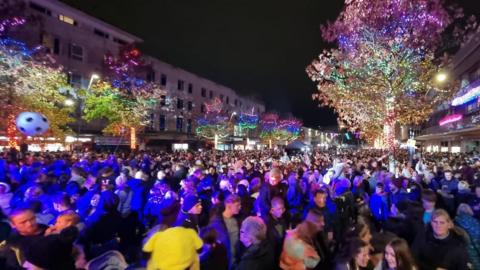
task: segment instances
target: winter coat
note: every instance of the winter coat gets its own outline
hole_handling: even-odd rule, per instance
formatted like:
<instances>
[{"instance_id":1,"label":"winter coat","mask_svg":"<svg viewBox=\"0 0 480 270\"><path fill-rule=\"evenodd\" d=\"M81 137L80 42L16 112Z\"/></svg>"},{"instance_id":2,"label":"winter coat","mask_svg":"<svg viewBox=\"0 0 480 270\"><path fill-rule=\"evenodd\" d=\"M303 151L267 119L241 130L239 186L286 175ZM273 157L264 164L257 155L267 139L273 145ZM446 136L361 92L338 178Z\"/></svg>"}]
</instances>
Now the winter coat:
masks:
<instances>
[{"instance_id":1,"label":"winter coat","mask_svg":"<svg viewBox=\"0 0 480 270\"><path fill-rule=\"evenodd\" d=\"M268 213L270 209L271 205L271 200L275 197L277 196L282 198L285 199L286 195L286 190L287 190L286 186L282 183L279 183L279 184L275 186L271 186L270 184L266 183L264 184L263 184L260 190L259 195L256 201L256 212L261 214L261 216L266 216Z\"/></svg>"},{"instance_id":2,"label":"winter coat","mask_svg":"<svg viewBox=\"0 0 480 270\"><path fill-rule=\"evenodd\" d=\"M274 252L270 245L268 240L265 240L260 243L248 247L241 257L238 263L234 268L236 270L271 270L275 269Z\"/></svg>"},{"instance_id":3,"label":"winter coat","mask_svg":"<svg viewBox=\"0 0 480 270\"><path fill-rule=\"evenodd\" d=\"M452 230L450 232L447 238L443 239L439 239L435 238L431 226L428 226L427 229L418 233L412 247L412 251L419 265L419 269L426 270L433 270L438 268L442 268L450 270L468 270L469 257L465 247L466 245L465 240L459 235Z\"/></svg>"},{"instance_id":4,"label":"winter coat","mask_svg":"<svg viewBox=\"0 0 480 270\"><path fill-rule=\"evenodd\" d=\"M217 233L217 237L218 241L222 243L225 247L227 251L227 256L229 260L229 265L233 265L234 258L232 258L231 242L230 240L229 233L224 220L223 219L222 213L219 213L219 215L213 217L210 222L209 226L213 227ZM238 223L238 227L240 230L240 223Z\"/></svg>"},{"instance_id":5,"label":"winter coat","mask_svg":"<svg viewBox=\"0 0 480 270\"><path fill-rule=\"evenodd\" d=\"M389 215L389 211L386 197L377 194L373 194L371 198L369 203L370 209L374 218L378 221L385 221L387 220Z\"/></svg>"},{"instance_id":6,"label":"winter coat","mask_svg":"<svg viewBox=\"0 0 480 270\"><path fill-rule=\"evenodd\" d=\"M466 214L459 214L455 219L455 223L467 233L469 237L469 242L467 246L467 251L469 255L471 261L473 265L473 269L480 269L480 221L471 216Z\"/></svg>"}]
</instances>

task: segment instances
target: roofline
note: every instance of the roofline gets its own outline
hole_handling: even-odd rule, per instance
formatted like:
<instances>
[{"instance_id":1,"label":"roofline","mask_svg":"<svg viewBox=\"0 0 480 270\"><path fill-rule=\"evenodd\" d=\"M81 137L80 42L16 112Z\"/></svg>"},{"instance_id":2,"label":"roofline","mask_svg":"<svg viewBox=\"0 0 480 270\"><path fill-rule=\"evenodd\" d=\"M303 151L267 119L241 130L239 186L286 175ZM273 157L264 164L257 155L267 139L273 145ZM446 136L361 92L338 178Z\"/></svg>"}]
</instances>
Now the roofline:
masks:
<instances>
[{"instance_id":1,"label":"roofline","mask_svg":"<svg viewBox=\"0 0 480 270\"><path fill-rule=\"evenodd\" d=\"M82 11L78 9L61 2L57 0L28 0L25 2L32 2L37 3L48 8L55 9L64 9L75 14L76 15L80 16L89 21L91 21L99 25L108 29L116 31L117 33L126 37L133 40L138 43L143 42L143 39L117 27L99 19Z\"/></svg>"}]
</instances>

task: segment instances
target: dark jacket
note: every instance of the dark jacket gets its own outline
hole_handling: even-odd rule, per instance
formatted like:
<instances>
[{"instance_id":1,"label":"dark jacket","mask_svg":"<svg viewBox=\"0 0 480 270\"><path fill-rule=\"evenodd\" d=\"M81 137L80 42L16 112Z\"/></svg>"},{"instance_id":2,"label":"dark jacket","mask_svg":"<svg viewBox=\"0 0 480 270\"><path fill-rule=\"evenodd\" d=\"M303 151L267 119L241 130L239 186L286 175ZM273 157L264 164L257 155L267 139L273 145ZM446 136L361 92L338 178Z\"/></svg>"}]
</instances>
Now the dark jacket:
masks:
<instances>
[{"instance_id":1,"label":"dark jacket","mask_svg":"<svg viewBox=\"0 0 480 270\"><path fill-rule=\"evenodd\" d=\"M217 233L217 237L218 241L222 243L225 247L227 251L227 256L229 259L229 265L232 265L234 257L233 259L232 257L231 242L229 237L229 233L222 215L222 212L217 215L212 217L209 226L213 227ZM240 230L240 222L238 222L238 227Z\"/></svg>"},{"instance_id":2,"label":"dark jacket","mask_svg":"<svg viewBox=\"0 0 480 270\"><path fill-rule=\"evenodd\" d=\"M205 252L200 255L200 270L228 270L228 260L226 247L221 243L216 243L214 246L210 246ZM204 249L206 246L204 244Z\"/></svg>"},{"instance_id":3,"label":"dark jacket","mask_svg":"<svg viewBox=\"0 0 480 270\"><path fill-rule=\"evenodd\" d=\"M283 247L283 243L286 233L289 228L289 222L287 216L286 218L286 212L281 219L275 219L269 214L264 220L267 227L267 238L271 245L274 251L276 265L275 269L278 269L278 264Z\"/></svg>"},{"instance_id":4,"label":"dark jacket","mask_svg":"<svg viewBox=\"0 0 480 270\"><path fill-rule=\"evenodd\" d=\"M473 265L473 269L480 269L480 221L469 215L465 214L459 214L455 219L455 223L467 233L470 239L470 240L467 246L467 251Z\"/></svg>"},{"instance_id":5,"label":"dark jacket","mask_svg":"<svg viewBox=\"0 0 480 270\"><path fill-rule=\"evenodd\" d=\"M283 183L279 183L279 184L275 186L271 186L269 183L265 183L261 188L259 192L259 195L256 201L257 213L260 212L261 216L266 216L268 213L270 209L271 205L271 200L275 197L280 197L285 200L287 187Z\"/></svg>"},{"instance_id":6,"label":"dark jacket","mask_svg":"<svg viewBox=\"0 0 480 270\"><path fill-rule=\"evenodd\" d=\"M259 244L253 245L246 249L240 259L238 263L234 268L236 270L271 270L275 269L274 253L272 248L268 241L269 240L264 240Z\"/></svg>"},{"instance_id":7,"label":"dark jacket","mask_svg":"<svg viewBox=\"0 0 480 270\"><path fill-rule=\"evenodd\" d=\"M426 230L418 233L412 247L412 251L419 265L419 269L426 270L433 270L438 268L442 268L452 270L467 270L468 269L469 258L465 247L466 243L462 237L451 230L449 236L444 239L435 239L431 226L428 226Z\"/></svg>"}]
</instances>

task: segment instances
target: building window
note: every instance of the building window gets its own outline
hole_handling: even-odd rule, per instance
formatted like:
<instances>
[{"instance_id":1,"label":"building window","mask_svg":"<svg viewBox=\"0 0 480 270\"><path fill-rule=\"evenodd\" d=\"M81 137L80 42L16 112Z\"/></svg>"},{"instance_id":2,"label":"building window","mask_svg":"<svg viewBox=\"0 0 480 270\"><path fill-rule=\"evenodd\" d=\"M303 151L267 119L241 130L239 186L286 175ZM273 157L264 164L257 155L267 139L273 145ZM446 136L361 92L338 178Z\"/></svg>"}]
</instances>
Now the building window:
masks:
<instances>
[{"instance_id":1,"label":"building window","mask_svg":"<svg viewBox=\"0 0 480 270\"><path fill-rule=\"evenodd\" d=\"M160 131L164 131L165 129L166 119L165 115L160 115L159 120L159 127Z\"/></svg>"},{"instance_id":2,"label":"building window","mask_svg":"<svg viewBox=\"0 0 480 270\"><path fill-rule=\"evenodd\" d=\"M161 95L160 98L160 104L162 107L166 106L166 96L165 95Z\"/></svg>"},{"instance_id":3,"label":"building window","mask_svg":"<svg viewBox=\"0 0 480 270\"><path fill-rule=\"evenodd\" d=\"M44 33L41 36L41 43L44 48L46 48L48 53L53 53L58 55L60 50L60 42L58 38L55 38L51 35Z\"/></svg>"},{"instance_id":4,"label":"building window","mask_svg":"<svg viewBox=\"0 0 480 270\"><path fill-rule=\"evenodd\" d=\"M149 130L154 130L154 120L155 116L154 113L151 113L150 115L148 127Z\"/></svg>"},{"instance_id":5,"label":"building window","mask_svg":"<svg viewBox=\"0 0 480 270\"><path fill-rule=\"evenodd\" d=\"M226 99L226 103L228 106L229 102L229 97L227 95Z\"/></svg>"},{"instance_id":6,"label":"building window","mask_svg":"<svg viewBox=\"0 0 480 270\"><path fill-rule=\"evenodd\" d=\"M193 106L192 101L188 101L187 106L188 111L191 111Z\"/></svg>"},{"instance_id":7,"label":"building window","mask_svg":"<svg viewBox=\"0 0 480 270\"><path fill-rule=\"evenodd\" d=\"M194 84L190 83L188 85L188 93L191 94L193 93L193 85Z\"/></svg>"},{"instance_id":8,"label":"building window","mask_svg":"<svg viewBox=\"0 0 480 270\"><path fill-rule=\"evenodd\" d=\"M201 88L201 95L202 97L206 97L206 89L205 88Z\"/></svg>"},{"instance_id":9,"label":"building window","mask_svg":"<svg viewBox=\"0 0 480 270\"><path fill-rule=\"evenodd\" d=\"M45 14L49 16L51 16L51 11L44 7L39 5L32 2L29 3L30 8L32 8L32 9Z\"/></svg>"},{"instance_id":10,"label":"building window","mask_svg":"<svg viewBox=\"0 0 480 270\"><path fill-rule=\"evenodd\" d=\"M106 39L109 39L109 34L106 33L98 29L94 28L94 34L95 34Z\"/></svg>"},{"instance_id":11,"label":"building window","mask_svg":"<svg viewBox=\"0 0 480 270\"><path fill-rule=\"evenodd\" d=\"M67 78L70 85L78 87L81 87L82 81L82 76L78 74L72 73L68 73Z\"/></svg>"},{"instance_id":12,"label":"building window","mask_svg":"<svg viewBox=\"0 0 480 270\"><path fill-rule=\"evenodd\" d=\"M220 99L223 103L224 99L224 95L222 94L220 94Z\"/></svg>"},{"instance_id":13,"label":"building window","mask_svg":"<svg viewBox=\"0 0 480 270\"><path fill-rule=\"evenodd\" d=\"M162 86L166 86L167 82L167 75L163 74L161 76L160 83Z\"/></svg>"},{"instance_id":14,"label":"building window","mask_svg":"<svg viewBox=\"0 0 480 270\"><path fill-rule=\"evenodd\" d=\"M146 76L146 81L149 82L154 82L155 80L155 72L153 71L149 71Z\"/></svg>"},{"instance_id":15,"label":"building window","mask_svg":"<svg viewBox=\"0 0 480 270\"><path fill-rule=\"evenodd\" d=\"M114 42L119 44L122 45L126 45L127 43L127 42L121 39L114 37L113 40Z\"/></svg>"},{"instance_id":16,"label":"building window","mask_svg":"<svg viewBox=\"0 0 480 270\"><path fill-rule=\"evenodd\" d=\"M212 99L213 99L213 92L211 89L209 92L209 98Z\"/></svg>"},{"instance_id":17,"label":"building window","mask_svg":"<svg viewBox=\"0 0 480 270\"><path fill-rule=\"evenodd\" d=\"M77 25L77 23L73 18L60 14L58 17L59 20L65 23L72 25Z\"/></svg>"},{"instance_id":18,"label":"building window","mask_svg":"<svg viewBox=\"0 0 480 270\"><path fill-rule=\"evenodd\" d=\"M183 130L183 118L181 117L177 117L176 122L176 131L178 132L182 132Z\"/></svg>"},{"instance_id":19,"label":"building window","mask_svg":"<svg viewBox=\"0 0 480 270\"><path fill-rule=\"evenodd\" d=\"M237 106L238 104L238 100L236 98L234 101L234 105Z\"/></svg>"},{"instance_id":20,"label":"building window","mask_svg":"<svg viewBox=\"0 0 480 270\"><path fill-rule=\"evenodd\" d=\"M183 109L184 105L184 104L182 99L178 99L177 102L177 109Z\"/></svg>"},{"instance_id":21,"label":"building window","mask_svg":"<svg viewBox=\"0 0 480 270\"><path fill-rule=\"evenodd\" d=\"M70 44L70 58L80 61L83 61L83 48L81 46L74 44Z\"/></svg>"},{"instance_id":22,"label":"building window","mask_svg":"<svg viewBox=\"0 0 480 270\"><path fill-rule=\"evenodd\" d=\"M178 80L177 89L180 90L184 90L184 81L182 80Z\"/></svg>"},{"instance_id":23,"label":"building window","mask_svg":"<svg viewBox=\"0 0 480 270\"><path fill-rule=\"evenodd\" d=\"M54 38L54 42L53 51L54 54L59 55L60 53L60 42L59 38Z\"/></svg>"},{"instance_id":24,"label":"building window","mask_svg":"<svg viewBox=\"0 0 480 270\"><path fill-rule=\"evenodd\" d=\"M200 109L201 113L205 113L205 106L206 105L202 104Z\"/></svg>"},{"instance_id":25,"label":"building window","mask_svg":"<svg viewBox=\"0 0 480 270\"><path fill-rule=\"evenodd\" d=\"M187 133L190 134L192 133L192 119L188 119L187 122Z\"/></svg>"}]
</instances>

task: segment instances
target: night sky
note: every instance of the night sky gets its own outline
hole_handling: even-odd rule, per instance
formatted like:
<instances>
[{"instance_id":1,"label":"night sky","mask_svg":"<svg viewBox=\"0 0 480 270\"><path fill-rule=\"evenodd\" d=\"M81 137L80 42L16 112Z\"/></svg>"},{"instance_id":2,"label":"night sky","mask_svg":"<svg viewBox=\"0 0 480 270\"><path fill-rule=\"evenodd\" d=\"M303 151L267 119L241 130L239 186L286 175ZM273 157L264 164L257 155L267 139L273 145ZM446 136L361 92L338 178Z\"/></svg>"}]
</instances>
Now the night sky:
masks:
<instances>
[{"instance_id":1,"label":"night sky","mask_svg":"<svg viewBox=\"0 0 480 270\"><path fill-rule=\"evenodd\" d=\"M294 116L303 120L306 126L315 127L336 125L336 118L331 109L318 107L318 103L310 98L316 89L315 84L306 76L305 68L321 51L330 45L322 42L320 34L320 25L336 18L343 5L344 0L301 0L297 1L263 0L238 1L216 0L190 1L166 0L61 0L64 2L142 38L145 42L139 47L145 52L173 65L232 88L241 94L255 96L265 102L268 110L274 110L286 116L290 111ZM479 0L460 0L470 13L480 14Z\"/></svg>"}]
</instances>

